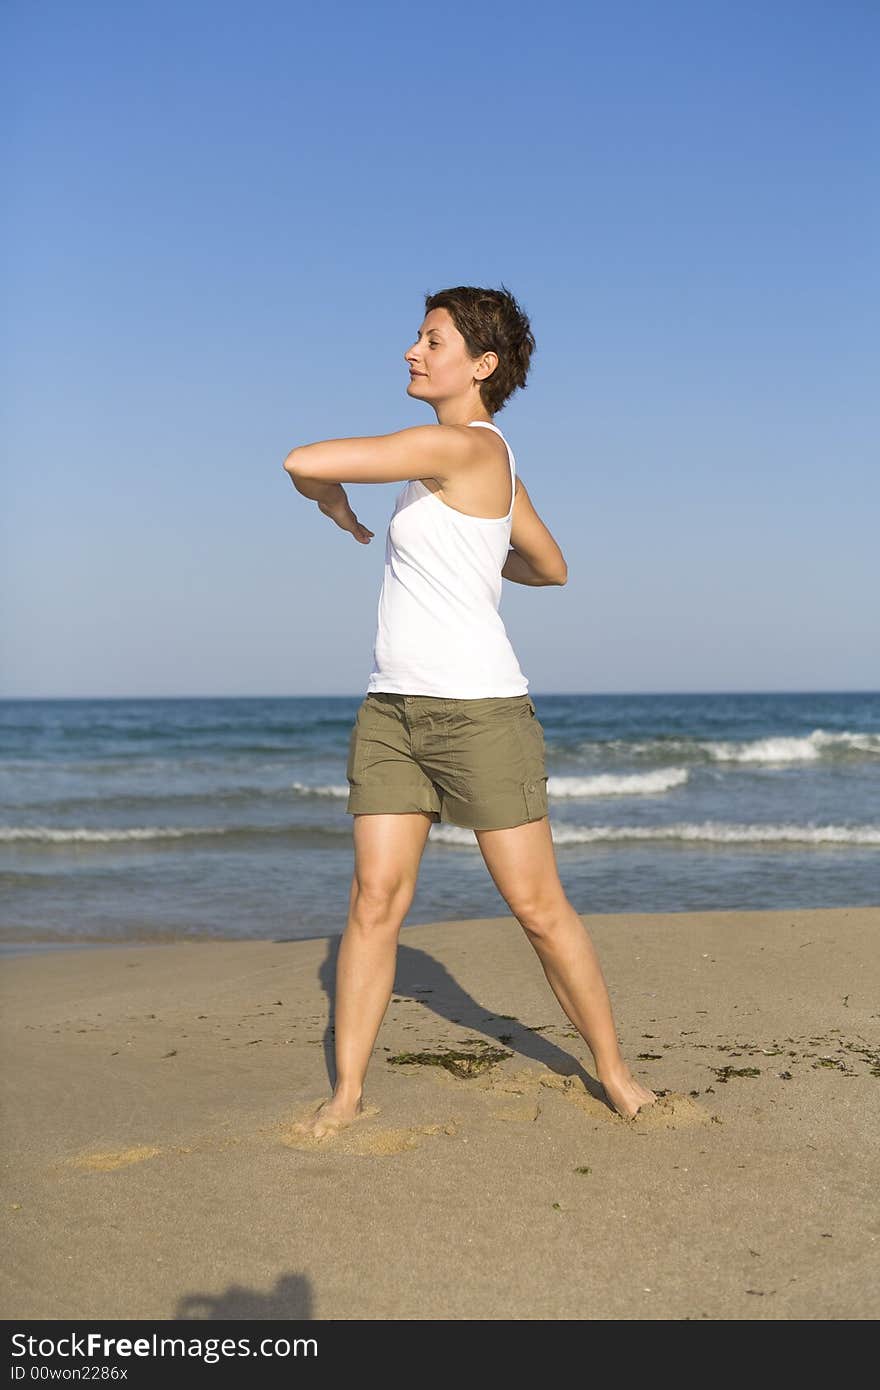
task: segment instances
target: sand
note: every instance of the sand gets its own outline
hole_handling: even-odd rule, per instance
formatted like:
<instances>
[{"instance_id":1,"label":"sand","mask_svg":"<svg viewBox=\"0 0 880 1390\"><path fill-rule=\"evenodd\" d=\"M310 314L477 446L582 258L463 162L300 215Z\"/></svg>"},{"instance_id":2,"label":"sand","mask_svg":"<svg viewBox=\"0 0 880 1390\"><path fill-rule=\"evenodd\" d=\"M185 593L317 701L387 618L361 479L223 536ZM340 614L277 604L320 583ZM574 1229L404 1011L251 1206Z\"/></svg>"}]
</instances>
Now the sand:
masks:
<instances>
[{"instance_id":1,"label":"sand","mask_svg":"<svg viewBox=\"0 0 880 1390\"><path fill-rule=\"evenodd\" d=\"M661 1099L629 1122L611 1111L591 1073L591 1053L558 1006L525 935L512 917L406 927L401 934L396 987L367 1075L365 1119L325 1140L297 1138L293 1128L329 1091L333 1037L328 1019L338 937L294 942L194 942L21 956L2 961L4 1260L0 1317L10 1318L677 1319L876 1318L880 1312L880 1208L877 1197L880 1120L880 907L809 910L585 916L609 982L624 1057Z\"/></svg>"}]
</instances>

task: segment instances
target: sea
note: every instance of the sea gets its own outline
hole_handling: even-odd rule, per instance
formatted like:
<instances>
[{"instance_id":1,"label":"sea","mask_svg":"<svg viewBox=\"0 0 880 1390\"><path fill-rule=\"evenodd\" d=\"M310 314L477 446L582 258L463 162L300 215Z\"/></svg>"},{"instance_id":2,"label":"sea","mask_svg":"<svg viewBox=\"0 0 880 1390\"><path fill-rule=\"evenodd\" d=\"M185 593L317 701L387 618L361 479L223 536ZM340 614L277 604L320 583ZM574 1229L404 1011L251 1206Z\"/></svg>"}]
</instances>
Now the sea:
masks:
<instances>
[{"instance_id":1,"label":"sea","mask_svg":"<svg viewBox=\"0 0 880 1390\"><path fill-rule=\"evenodd\" d=\"M320 697L0 700L0 951L7 954L91 945L214 939L287 940L340 934L345 927L355 858L345 772L349 735L362 695ZM880 693L543 694L530 690L545 735L551 831L559 877L578 913L637 913L880 905ZM474 832L438 822L430 829L415 897L403 925L511 914L484 864Z\"/></svg>"}]
</instances>

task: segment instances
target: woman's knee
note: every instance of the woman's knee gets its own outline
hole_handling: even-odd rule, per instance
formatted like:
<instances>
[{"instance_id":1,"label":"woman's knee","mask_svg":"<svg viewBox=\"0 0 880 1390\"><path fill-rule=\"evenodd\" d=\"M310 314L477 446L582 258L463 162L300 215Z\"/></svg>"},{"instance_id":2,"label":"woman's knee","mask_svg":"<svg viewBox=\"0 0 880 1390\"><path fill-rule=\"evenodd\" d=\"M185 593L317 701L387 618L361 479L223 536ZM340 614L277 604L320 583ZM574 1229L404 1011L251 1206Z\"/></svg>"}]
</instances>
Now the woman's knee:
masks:
<instances>
[{"instance_id":1,"label":"woman's knee","mask_svg":"<svg viewBox=\"0 0 880 1390\"><path fill-rule=\"evenodd\" d=\"M527 934L533 938L551 938L563 927L573 909L564 894L546 894L514 895L514 901L509 903L511 910Z\"/></svg>"},{"instance_id":2,"label":"woman's knee","mask_svg":"<svg viewBox=\"0 0 880 1390\"><path fill-rule=\"evenodd\" d=\"M362 927L366 929L388 926L399 926L410 906L415 892L415 883L402 876L389 877L384 875L369 874L355 878L352 891L351 916Z\"/></svg>"}]
</instances>

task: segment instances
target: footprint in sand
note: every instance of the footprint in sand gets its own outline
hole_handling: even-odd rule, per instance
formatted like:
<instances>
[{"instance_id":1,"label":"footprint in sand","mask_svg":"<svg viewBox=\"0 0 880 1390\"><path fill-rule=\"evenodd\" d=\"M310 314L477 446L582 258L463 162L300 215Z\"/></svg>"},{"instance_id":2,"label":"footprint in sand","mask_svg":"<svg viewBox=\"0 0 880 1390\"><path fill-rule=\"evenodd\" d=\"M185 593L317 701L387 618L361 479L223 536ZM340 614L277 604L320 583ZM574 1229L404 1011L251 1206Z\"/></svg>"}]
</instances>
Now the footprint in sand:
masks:
<instances>
[{"instance_id":1,"label":"footprint in sand","mask_svg":"<svg viewBox=\"0 0 880 1390\"><path fill-rule=\"evenodd\" d=\"M158 1156L164 1151L159 1147L143 1145L118 1150L84 1153L74 1156L66 1160L67 1165L86 1171L107 1172L133 1165Z\"/></svg>"},{"instance_id":2,"label":"footprint in sand","mask_svg":"<svg viewBox=\"0 0 880 1390\"><path fill-rule=\"evenodd\" d=\"M491 1111L492 1118L503 1121L529 1123L534 1122L540 1114L540 1103L533 1097L524 1097L518 1100L514 1100Z\"/></svg>"},{"instance_id":3,"label":"footprint in sand","mask_svg":"<svg viewBox=\"0 0 880 1390\"><path fill-rule=\"evenodd\" d=\"M77 1169L84 1172L110 1172L129 1167L160 1156L167 1158L182 1155L190 1155L198 1149L208 1147L204 1142L186 1145L178 1144L161 1147L152 1145L141 1145L106 1151L86 1151L51 1164L50 1167L55 1170L60 1167ZM221 1142L220 1147L225 1147L228 1142L240 1142L236 1140Z\"/></svg>"}]
</instances>

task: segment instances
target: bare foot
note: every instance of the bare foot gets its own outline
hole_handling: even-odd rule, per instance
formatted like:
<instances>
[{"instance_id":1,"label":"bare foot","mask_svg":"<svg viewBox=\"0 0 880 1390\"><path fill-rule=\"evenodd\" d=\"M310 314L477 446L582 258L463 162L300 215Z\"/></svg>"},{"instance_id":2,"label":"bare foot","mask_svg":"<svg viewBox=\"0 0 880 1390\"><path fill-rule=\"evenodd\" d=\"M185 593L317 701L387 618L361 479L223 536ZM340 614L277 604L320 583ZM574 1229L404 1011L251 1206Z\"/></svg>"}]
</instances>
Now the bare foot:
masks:
<instances>
[{"instance_id":1,"label":"bare foot","mask_svg":"<svg viewBox=\"0 0 880 1390\"><path fill-rule=\"evenodd\" d=\"M599 1077L609 1101L618 1114L626 1118L633 1118L641 1107L655 1102L658 1098L654 1092L637 1081L631 1074L628 1067L621 1071Z\"/></svg>"},{"instance_id":2,"label":"bare foot","mask_svg":"<svg viewBox=\"0 0 880 1390\"><path fill-rule=\"evenodd\" d=\"M292 1127L293 1133L319 1139L332 1134L351 1123L365 1113L362 1098L354 1102L345 1102L333 1096L321 1102L315 1111L308 1119L295 1123Z\"/></svg>"}]
</instances>

